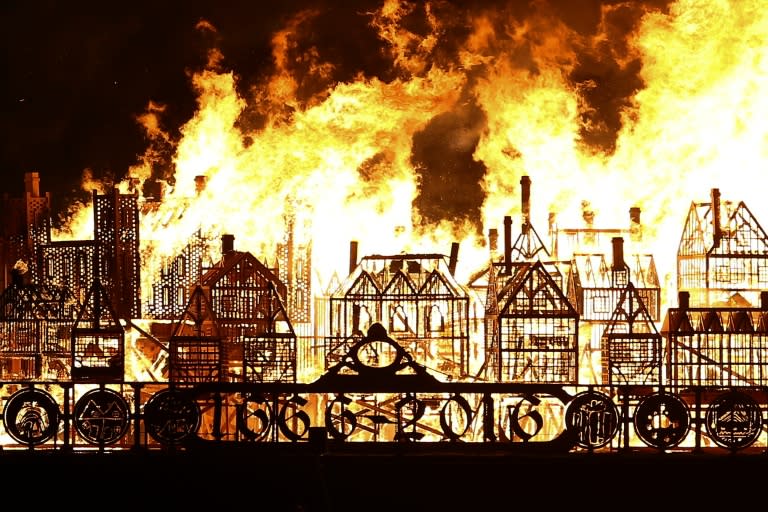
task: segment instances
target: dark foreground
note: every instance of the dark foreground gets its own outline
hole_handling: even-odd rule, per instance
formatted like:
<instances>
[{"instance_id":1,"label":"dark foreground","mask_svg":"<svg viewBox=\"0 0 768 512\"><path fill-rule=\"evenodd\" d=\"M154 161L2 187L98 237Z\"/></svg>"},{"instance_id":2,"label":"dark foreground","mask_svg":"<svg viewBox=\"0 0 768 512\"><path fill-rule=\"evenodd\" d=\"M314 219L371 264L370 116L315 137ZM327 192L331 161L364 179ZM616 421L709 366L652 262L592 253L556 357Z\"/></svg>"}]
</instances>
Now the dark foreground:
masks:
<instances>
[{"instance_id":1,"label":"dark foreground","mask_svg":"<svg viewBox=\"0 0 768 512\"><path fill-rule=\"evenodd\" d=\"M541 455L486 451L482 453L435 449L416 452L395 447L391 449L363 450L339 452L311 449L220 449L199 451L68 454L57 452L0 452L0 483L7 502L17 509L44 510L56 507L94 511L127 510L232 511L461 510L471 511L500 510L580 511L585 510L712 510L719 506L737 507L763 503L768 495L768 454L742 454L569 453Z\"/></svg>"}]
</instances>

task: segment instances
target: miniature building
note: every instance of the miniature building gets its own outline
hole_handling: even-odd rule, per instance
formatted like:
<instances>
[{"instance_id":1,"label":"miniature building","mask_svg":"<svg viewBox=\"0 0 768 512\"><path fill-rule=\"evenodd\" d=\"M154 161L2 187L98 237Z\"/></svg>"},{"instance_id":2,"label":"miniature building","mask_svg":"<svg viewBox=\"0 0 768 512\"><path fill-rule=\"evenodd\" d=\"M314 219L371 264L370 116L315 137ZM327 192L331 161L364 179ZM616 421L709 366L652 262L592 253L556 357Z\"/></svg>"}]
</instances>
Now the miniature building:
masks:
<instances>
[{"instance_id":1,"label":"miniature building","mask_svg":"<svg viewBox=\"0 0 768 512\"><path fill-rule=\"evenodd\" d=\"M285 305L287 311L293 323L309 323L312 319L311 296L312 292L311 283L311 242L303 245L297 244L295 240L295 219L290 215L286 220L286 233L284 242L277 245L278 267L278 279L285 284L287 295Z\"/></svg>"},{"instance_id":2,"label":"miniature building","mask_svg":"<svg viewBox=\"0 0 768 512\"><path fill-rule=\"evenodd\" d=\"M170 320L179 318L183 314L195 285L200 282L204 267L209 261L208 256L212 242L198 231L177 256L164 258L160 265L160 271L152 285L152 296L145 306L148 318Z\"/></svg>"},{"instance_id":3,"label":"miniature building","mask_svg":"<svg viewBox=\"0 0 768 512\"><path fill-rule=\"evenodd\" d=\"M286 295L284 304L287 316L290 320L297 337L296 371L303 374L314 370L319 367L317 356L320 352L317 346L317 331L321 328L316 324L318 318L322 318L316 310L323 307L316 304L323 299L314 300L312 284L312 241L301 243L297 242L297 225L296 216L292 213L285 215L286 230L284 241L277 244L277 273L279 280L286 286ZM271 354L272 350L266 350L263 354ZM276 346L282 345L276 341ZM254 368L255 373L261 373Z\"/></svg>"},{"instance_id":4,"label":"miniature building","mask_svg":"<svg viewBox=\"0 0 768 512\"><path fill-rule=\"evenodd\" d=\"M201 286L196 286L192 292L186 308L176 325L174 332L169 341L169 382L176 384L192 384L204 382L217 382L221 380L222 374L222 341L219 335L217 322L209 301Z\"/></svg>"},{"instance_id":5,"label":"miniature building","mask_svg":"<svg viewBox=\"0 0 768 512\"><path fill-rule=\"evenodd\" d=\"M122 382L124 377L125 359L125 332L116 315L106 290L101 284L99 280L95 279L77 316L71 334L71 373L73 381L94 382Z\"/></svg>"},{"instance_id":6,"label":"miniature building","mask_svg":"<svg viewBox=\"0 0 768 512\"><path fill-rule=\"evenodd\" d=\"M689 292L691 306L724 306L755 305L759 304L761 290L768 289L768 236L743 202L735 204L729 201L721 201L719 190L715 188L711 193L711 202L693 202L687 216L677 255L677 290ZM748 302L736 303L741 297Z\"/></svg>"},{"instance_id":7,"label":"miniature building","mask_svg":"<svg viewBox=\"0 0 768 512\"><path fill-rule=\"evenodd\" d=\"M50 222L51 200L50 192L41 196L39 174L35 172L27 172L25 176L25 192L23 198L15 198L3 197L0 201L0 215L3 220L0 230L0 265L3 269L0 273L0 285L4 289L11 285L13 268L17 261L21 260L26 264L35 282L43 282L37 278L38 264L38 247L50 241Z\"/></svg>"},{"instance_id":8,"label":"miniature building","mask_svg":"<svg viewBox=\"0 0 768 512\"><path fill-rule=\"evenodd\" d=\"M603 333L601 346L602 366L602 383L612 386L617 385L660 385L663 359L661 337L656 328L656 319L646 306L647 290L640 290L629 281L619 297L613 313Z\"/></svg>"},{"instance_id":9,"label":"miniature building","mask_svg":"<svg viewBox=\"0 0 768 512\"><path fill-rule=\"evenodd\" d=\"M490 313L486 321L487 346L495 366L492 371L499 382L526 382L577 383L578 374L578 314L543 263L537 261L516 264L516 273L489 287L487 309Z\"/></svg>"},{"instance_id":10,"label":"miniature building","mask_svg":"<svg viewBox=\"0 0 768 512\"><path fill-rule=\"evenodd\" d=\"M94 264L97 253L98 242L93 240L77 240L73 241L54 241L40 246L41 262L41 281L52 286L60 286L65 284L80 305L84 303L86 296L94 278Z\"/></svg>"},{"instance_id":11,"label":"miniature building","mask_svg":"<svg viewBox=\"0 0 768 512\"><path fill-rule=\"evenodd\" d=\"M113 301L114 309L119 317L128 319L141 318L140 274L141 270L139 254L140 242L139 237L138 198L137 193L129 194L122 194L115 187L110 194L99 194L93 191L94 219L94 239L98 242L99 252L98 276Z\"/></svg>"},{"instance_id":12,"label":"miniature building","mask_svg":"<svg viewBox=\"0 0 768 512\"><path fill-rule=\"evenodd\" d=\"M267 291L262 296L260 301L264 308L260 313L267 321L266 330L243 336L243 377L245 382L295 382L297 377L297 357L296 344L297 338L277 290L275 283L270 281L267 285Z\"/></svg>"},{"instance_id":13,"label":"miniature building","mask_svg":"<svg viewBox=\"0 0 768 512\"><path fill-rule=\"evenodd\" d=\"M550 260L550 254L530 221L530 179L524 175L521 179L521 209L522 215L521 232L512 244L512 221L510 216L504 216L504 247L502 256L496 256L497 233L493 229L489 234L489 242L491 249L491 260L490 265L471 276L469 282L469 287L481 296L485 296L484 327L484 360L477 375L493 380L516 381L521 378L538 380L538 377L526 377L510 375L511 367L518 363L511 362L515 357L507 339L502 339L509 335L501 332L501 320L500 311L506 305L500 302L500 289L508 293L510 283L522 277L535 261L548 276L548 282L561 294L564 287L564 270L569 262ZM547 364L545 358L541 358L541 364ZM537 368L536 373L541 373L542 368Z\"/></svg>"},{"instance_id":14,"label":"miniature building","mask_svg":"<svg viewBox=\"0 0 768 512\"><path fill-rule=\"evenodd\" d=\"M78 305L66 287L54 287L24 282L23 274L18 268L13 275L14 279L11 285L5 289L0 297L0 376L4 379L69 379L70 335Z\"/></svg>"},{"instance_id":15,"label":"miniature building","mask_svg":"<svg viewBox=\"0 0 768 512\"><path fill-rule=\"evenodd\" d=\"M226 380L273 378L279 377L282 381L295 381L296 336L283 304L286 290L275 274L250 253L235 251L233 247L234 237L230 235L222 235L222 260L215 266L204 272L201 284L208 294L211 307L217 320L225 354L223 365Z\"/></svg>"},{"instance_id":16,"label":"miniature building","mask_svg":"<svg viewBox=\"0 0 768 512\"><path fill-rule=\"evenodd\" d=\"M715 307L690 307L688 292L680 291L678 308L669 308L661 332L666 339L668 355L667 368L667 379L671 387L679 389L694 386L765 386L768 382L768 361L764 355L768 349L768 292L760 293L760 307L731 306Z\"/></svg>"},{"instance_id":17,"label":"miniature building","mask_svg":"<svg viewBox=\"0 0 768 512\"><path fill-rule=\"evenodd\" d=\"M374 255L364 257L337 290L332 293L329 300L329 334L325 341L326 369L339 361L354 343L375 323L380 323L399 344L419 363L450 378L467 376L469 369L469 296L466 290L455 281L453 274L456 262L456 251L452 251L451 261L447 262L445 256L438 254L405 254L390 256ZM388 356L381 354L383 360Z\"/></svg>"},{"instance_id":18,"label":"miniature building","mask_svg":"<svg viewBox=\"0 0 768 512\"><path fill-rule=\"evenodd\" d=\"M612 262L608 263L603 253L595 253L589 254L577 253L573 255L569 272L567 296L579 313L582 330L587 339L583 341L584 350L583 359L592 370L591 383L601 383L601 375L606 376L607 353L600 355L602 362L602 371L598 373L593 356L601 350L604 331L609 324L617 321L615 314L619 301L626 293L627 287L631 282L633 294L643 301L645 310L654 322L660 321L660 299L661 289L652 255L633 254L630 258L624 258L623 237L613 237L612 242ZM631 261L631 266L627 263L627 259Z\"/></svg>"}]
</instances>

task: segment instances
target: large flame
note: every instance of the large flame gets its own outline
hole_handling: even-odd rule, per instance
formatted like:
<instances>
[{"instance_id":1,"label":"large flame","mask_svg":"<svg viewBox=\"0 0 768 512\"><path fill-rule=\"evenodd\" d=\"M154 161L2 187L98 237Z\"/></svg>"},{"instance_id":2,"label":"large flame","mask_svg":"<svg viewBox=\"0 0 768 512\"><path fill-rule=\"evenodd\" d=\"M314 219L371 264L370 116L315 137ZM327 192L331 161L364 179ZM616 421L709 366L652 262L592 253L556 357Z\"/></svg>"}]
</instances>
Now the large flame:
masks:
<instances>
[{"instance_id":1,"label":"large flame","mask_svg":"<svg viewBox=\"0 0 768 512\"><path fill-rule=\"evenodd\" d=\"M333 81L335 65L315 46L306 44L303 32L318 12L302 11L272 38L274 70L259 83L243 87L235 72L221 68L221 53L212 49L208 68L192 75L199 106L176 142L163 129L163 106L152 103L139 118L152 144L120 186L127 191L159 176L168 183L161 203L141 220L144 275L154 275L159 256L175 254L194 232L234 233L239 248L271 262L275 245L284 238L286 215L296 215L297 236L313 244L313 266L321 281L346 272L345 246L357 239L364 253L446 252L453 241L462 243L457 275L460 280L488 261L482 233L501 226L504 215L518 216L520 176L530 175L533 185L531 220L534 226L546 226L549 212L556 212L561 226L582 227L582 204L589 204L595 213L595 227L627 227L629 207L642 208L643 246L627 249L654 254L663 284L668 287L684 219L691 201L707 199L710 188L720 187L723 197L745 201L758 219L768 217L762 200L768 129L768 14L761 0L682 0L672 3L605 3L589 30L561 15L555 2L532 1L522 16L518 3L457 13L443 4L386 1L374 13L365 13L394 69L386 79L359 74L348 80ZM80 238L87 228L88 213L73 215L69 231ZM417 13L424 20L417 34L406 20ZM161 164L163 154L172 153L171 166ZM196 176L206 176L205 188L196 187ZM215 30L208 22L200 29Z\"/></svg>"}]
</instances>

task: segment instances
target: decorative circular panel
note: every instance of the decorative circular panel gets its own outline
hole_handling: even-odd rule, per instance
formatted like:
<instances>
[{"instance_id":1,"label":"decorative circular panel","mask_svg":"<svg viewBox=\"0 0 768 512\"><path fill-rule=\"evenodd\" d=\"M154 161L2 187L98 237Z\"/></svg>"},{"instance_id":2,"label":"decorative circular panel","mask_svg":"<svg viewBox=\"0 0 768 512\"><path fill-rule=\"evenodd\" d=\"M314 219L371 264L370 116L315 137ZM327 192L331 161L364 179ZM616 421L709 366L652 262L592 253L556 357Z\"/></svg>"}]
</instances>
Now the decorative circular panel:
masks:
<instances>
[{"instance_id":1,"label":"decorative circular panel","mask_svg":"<svg viewBox=\"0 0 768 512\"><path fill-rule=\"evenodd\" d=\"M93 444L104 445L113 444L122 438L128 430L129 414L129 406L121 394L109 389L95 389L84 394L77 402L74 409L74 421L77 432L87 441Z\"/></svg>"},{"instance_id":2,"label":"decorative circular panel","mask_svg":"<svg viewBox=\"0 0 768 512\"><path fill-rule=\"evenodd\" d=\"M3 417L7 433L18 442L30 446L41 444L52 438L57 432L59 412L58 406L52 396L46 392L39 389L28 388L16 392L8 400L4 408Z\"/></svg>"},{"instance_id":3,"label":"decorative circular panel","mask_svg":"<svg viewBox=\"0 0 768 512\"><path fill-rule=\"evenodd\" d=\"M592 391L587 391L576 395L569 403L566 410L566 428L574 435L574 439L577 445L584 448L595 449L607 445L617 433L619 424L619 415L617 407L609 397L603 394Z\"/></svg>"},{"instance_id":4,"label":"decorative circular panel","mask_svg":"<svg viewBox=\"0 0 768 512\"><path fill-rule=\"evenodd\" d=\"M163 444L172 444L181 442L191 436L195 435L200 425L201 415L199 406L184 393L178 390L167 389L155 393L144 406L144 420L146 429L150 436Z\"/></svg>"},{"instance_id":5,"label":"decorative circular panel","mask_svg":"<svg viewBox=\"0 0 768 512\"><path fill-rule=\"evenodd\" d=\"M731 391L724 394L715 399L708 407L706 415L706 428L707 432L714 442L723 448L738 449L746 447L755 442L761 433L762 423L762 414L759 404L750 396L740 392Z\"/></svg>"},{"instance_id":6,"label":"decorative circular panel","mask_svg":"<svg viewBox=\"0 0 768 512\"><path fill-rule=\"evenodd\" d=\"M690 423L689 407L679 397L666 393L653 393L643 398L634 413L634 424L637 435L643 442L654 448L665 449L676 446L683 441L689 431Z\"/></svg>"}]
</instances>

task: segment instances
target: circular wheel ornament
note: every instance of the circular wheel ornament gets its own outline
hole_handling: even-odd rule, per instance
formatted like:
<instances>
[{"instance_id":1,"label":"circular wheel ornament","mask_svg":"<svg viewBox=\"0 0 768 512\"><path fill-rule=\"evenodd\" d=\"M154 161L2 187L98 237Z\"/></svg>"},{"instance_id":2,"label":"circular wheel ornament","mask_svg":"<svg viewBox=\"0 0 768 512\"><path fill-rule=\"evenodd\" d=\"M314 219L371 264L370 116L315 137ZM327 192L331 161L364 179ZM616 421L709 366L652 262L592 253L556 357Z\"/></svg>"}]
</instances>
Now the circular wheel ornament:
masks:
<instances>
[{"instance_id":1,"label":"circular wheel ornament","mask_svg":"<svg viewBox=\"0 0 768 512\"><path fill-rule=\"evenodd\" d=\"M59 414L58 406L52 396L43 390L28 388L16 392L7 401L3 413L3 417L7 433L17 442L30 446L42 444L54 436L58 428Z\"/></svg>"},{"instance_id":2,"label":"circular wheel ornament","mask_svg":"<svg viewBox=\"0 0 768 512\"><path fill-rule=\"evenodd\" d=\"M706 431L713 441L719 446L734 450L746 447L754 443L760 435L762 427L762 414L759 404L750 396L740 392L730 391L718 397L709 405L706 415Z\"/></svg>"},{"instance_id":3,"label":"circular wheel ornament","mask_svg":"<svg viewBox=\"0 0 768 512\"><path fill-rule=\"evenodd\" d=\"M601 393L591 391L587 391L578 394L570 401L566 409L565 417L567 430L574 435L575 443L582 448L595 449L607 445L614 437L618 431L619 423L619 415L617 407L609 397Z\"/></svg>"},{"instance_id":4,"label":"circular wheel ornament","mask_svg":"<svg viewBox=\"0 0 768 512\"><path fill-rule=\"evenodd\" d=\"M144 407L144 416L145 428L151 437L163 444L174 444L179 443L196 434L201 422L201 412L197 403L180 390L167 389L155 393L147 402Z\"/></svg>"},{"instance_id":5,"label":"circular wheel ornament","mask_svg":"<svg viewBox=\"0 0 768 512\"><path fill-rule=\"evenodd\" d=\"M660 449L668 449L676 446L685 439L690 427L690 417L689 408L683 400L672 394L657 392L644 397L635 410L634 417L634 427L639 438L649 446Z\"/></svg>"},{"instance_id":6,"label":"circular wheel ornament","mask_svg":"<svg viewBox=\"0 0 768 512\"><path fill-rule=\"evenodd\" d=\"M76 403L74 410L74 418L75 428L82 438L90 443L98 445L110 445L120 440L128 432L129 414L129 407L124 397L115 391L108 389L97 389L86 392Z\"/></svg>"}]
</instances>

